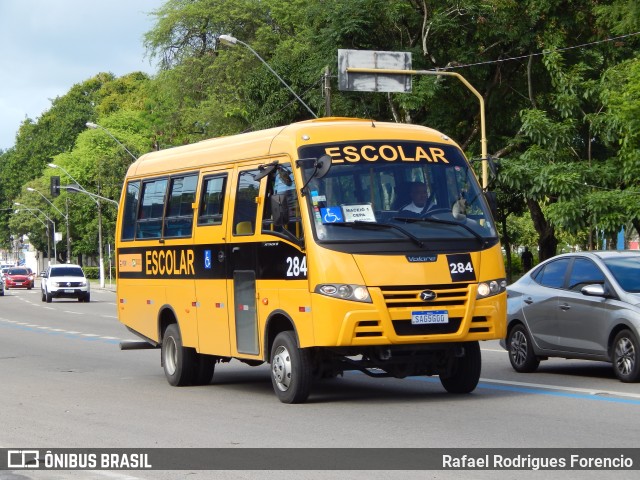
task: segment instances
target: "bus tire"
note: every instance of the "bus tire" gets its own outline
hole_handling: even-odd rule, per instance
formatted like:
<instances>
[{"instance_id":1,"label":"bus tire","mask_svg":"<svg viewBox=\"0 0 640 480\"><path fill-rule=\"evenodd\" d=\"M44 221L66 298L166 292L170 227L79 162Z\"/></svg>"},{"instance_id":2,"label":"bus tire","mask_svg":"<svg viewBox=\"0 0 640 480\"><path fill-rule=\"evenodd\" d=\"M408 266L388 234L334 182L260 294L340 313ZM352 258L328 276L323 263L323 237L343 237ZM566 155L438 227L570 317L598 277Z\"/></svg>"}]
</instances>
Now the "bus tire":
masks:
<instances>
[{"instance_id":1,"label":"bus tire","mask_svg":"<svg viewBox=\"0 0 640 480\"><path fill-rule=\"evenodd\" d=\"M197 359L195 349L189 348L183 346L180 332L178 325L174 323L169 325L165 331L162 341L161 353L162 357L162 363L168 383L173 386L182 386L191 385L195 376L197 366Z\"/></svg>"},{"instance_id":2,"label":"bus tire","mask_svg":"<svg viewBox=\"0 0 640 480\"><path fill-rule=\"evenodd\" d=\"M212 380L217 359L215 356L196 353L196 368L194 374L193 385L208 385Z\"/></svg>"},{"instance_id":3,"label":"bus tire","mask_svg":"<svg viewBox=\"0 0 640 480\"><path fill-rule=\"evenodd\" d=\"M304 402L308 397L312 383L312 363L309 349L300 349L292 331L284 331L277 335L272 345L270 362L271 366L271 380L276 395L281 402L291 404Z\"/></svg>"},{"instance_id":4,"label":"bus tire","mask_svg":"<svg viewBox=\"0 0 640 480\"><path fill-rule=\"evenodd\" d=\"M440 375L440 380L443 386L449 393L460 394L464 394L472 392L476 387L480 379L481 365L481 354L478 341L466 342L463 347L465 351L463 356L454 358L454 367L449 375Z\"/></svg>"}]
</instances>

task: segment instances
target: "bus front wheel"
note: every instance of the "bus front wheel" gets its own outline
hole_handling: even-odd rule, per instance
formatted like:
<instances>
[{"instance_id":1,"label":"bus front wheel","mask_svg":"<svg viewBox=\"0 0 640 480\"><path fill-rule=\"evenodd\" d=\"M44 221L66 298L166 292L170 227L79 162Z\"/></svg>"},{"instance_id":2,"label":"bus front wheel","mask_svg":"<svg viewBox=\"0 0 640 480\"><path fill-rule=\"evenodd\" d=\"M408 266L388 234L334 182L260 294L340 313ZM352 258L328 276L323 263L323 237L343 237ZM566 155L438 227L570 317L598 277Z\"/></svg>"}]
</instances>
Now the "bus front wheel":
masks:
<instances>
[{"instance_id":1,"label":"bus front wheel","mask_svg":"<svg viewBox=\"0 0 640 480\"><path fill-rule=\"evenodd\" d=\"M290 404L297 403L302 403L307 399L310 392L312 381L312 364L310 352L306 349L300 349L292 331L283 331L276 336L271 349L271 378L274 391L281 402Z\"/></svg>"},{"instance_id":2,"label":"bus front wheel","mask_svg":"<svg viewBox=\"0 0 640 480\"><path fill-rule=\"evenodd\" d=\"M190 385L194 379L194 373L198 367L195 349L183 347L180 331L178 325L174 323L168 326L165 331L162 341L161 356L162 354L162 363L167 380L171 386L181 386Z\"/></svg>"},{"instance_id":3,"label":"bus front wheel","mask_svg":"<svg viewBox=\"0 0 640 480\"><path fill-rule=\"evenodd\" d=\"M480 379L481 367L481 353L478 341L476 341L464 343L464 355L453 358L454 364L452 370L445 375L440 375L440 380L443 386L449 393L462 394L469 393L475 389Z\"/></svg>"}]
</instances>

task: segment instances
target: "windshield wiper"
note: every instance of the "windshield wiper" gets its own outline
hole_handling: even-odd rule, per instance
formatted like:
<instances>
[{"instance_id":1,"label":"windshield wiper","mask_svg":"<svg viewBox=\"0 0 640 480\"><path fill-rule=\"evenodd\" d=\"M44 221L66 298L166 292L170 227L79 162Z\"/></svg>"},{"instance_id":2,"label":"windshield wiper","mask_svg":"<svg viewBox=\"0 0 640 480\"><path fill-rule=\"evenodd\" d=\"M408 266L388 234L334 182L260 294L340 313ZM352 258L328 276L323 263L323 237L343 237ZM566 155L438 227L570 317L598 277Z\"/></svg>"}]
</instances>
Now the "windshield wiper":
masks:
<instances>
[{"instance_id":1,"label":"windshield wiper","mask_svg":"<svg viewBox=\"0 0 640 480\"><path fill-rule=\"evenodd\" d=\"M394 229L399 231L414 242L418 246L422 248L424 247L424 242L410 232L400 226L386 223L368 222L367 221L355 220L354 222L338 223L333 223L330 225L349 226L356 226L375 229Z\"/></svg>"},{"instance_id":2,"label":"windshield wiper","mask_svg":"<svg viewBox=\"0 0 640 480\"><path fill-rule=\"evenodd\" d=\"M487 240L471 228L465 224L459 222L441 219L431 218L404 217L393 217L393 220L402 221L409 223L426 222L458 226L462 227L469 232L479 241L481 245L486 245Z\"/></svg>"}]
</instances>

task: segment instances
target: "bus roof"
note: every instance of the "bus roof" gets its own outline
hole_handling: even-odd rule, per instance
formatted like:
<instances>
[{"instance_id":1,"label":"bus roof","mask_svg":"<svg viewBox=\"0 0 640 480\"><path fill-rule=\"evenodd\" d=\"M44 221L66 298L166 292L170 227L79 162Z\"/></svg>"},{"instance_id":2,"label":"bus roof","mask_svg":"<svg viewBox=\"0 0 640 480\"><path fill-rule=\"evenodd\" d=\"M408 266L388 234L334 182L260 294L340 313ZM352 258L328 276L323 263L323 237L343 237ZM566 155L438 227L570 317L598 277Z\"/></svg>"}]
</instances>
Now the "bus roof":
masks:
<instances>
[{"instance_id":1,"label":"bus roof","mask_svg":"<svg viewBox=\"0 0 640 480\"><path fill-rule=\"evenodd\" d=\"M295 156L298 147L306 145L352 140L401 138L408 140L417 140L456 145L450 138L431 128L410 124L381 122L365 119L326 117L258 131L210 139L191 144L148 153L142 156L130 166L127 176L132 177L201 167L204 164L222 164L242 160L249 160L253 158L264 158L268 156L285 155ZM203 154L208 159L203 162Z\"/></svg>"}]
</instances>

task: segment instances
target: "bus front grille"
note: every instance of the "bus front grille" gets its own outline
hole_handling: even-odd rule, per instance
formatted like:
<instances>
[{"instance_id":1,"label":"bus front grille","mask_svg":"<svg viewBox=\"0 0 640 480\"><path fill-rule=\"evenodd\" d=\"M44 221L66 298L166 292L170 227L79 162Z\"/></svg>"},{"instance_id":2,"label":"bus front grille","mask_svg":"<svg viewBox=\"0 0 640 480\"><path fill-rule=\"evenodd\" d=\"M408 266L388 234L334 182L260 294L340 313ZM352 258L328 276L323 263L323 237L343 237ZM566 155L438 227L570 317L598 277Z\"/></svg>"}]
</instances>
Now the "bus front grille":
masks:
<instances>
[{"instance_id":1,"label":"bus front grille","mask_svg":"<svg viewBox=\"0 0 640 480\"><path fill-rule=\"evenodd\" d=\"M469 283L460 283L458 284L432 285L406 286L386 286L380 287L382 293L388 310L406 308L442 307L459 306L465 306L468 295ZM436 293L436 299L427 302L423 301L419 295L426 290Z\"/></svg>"}]
</instances>

